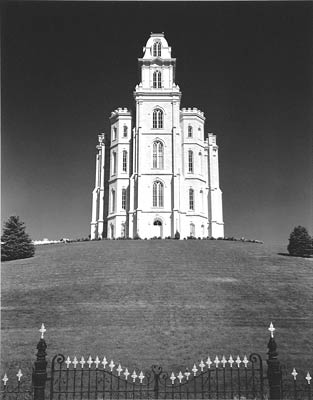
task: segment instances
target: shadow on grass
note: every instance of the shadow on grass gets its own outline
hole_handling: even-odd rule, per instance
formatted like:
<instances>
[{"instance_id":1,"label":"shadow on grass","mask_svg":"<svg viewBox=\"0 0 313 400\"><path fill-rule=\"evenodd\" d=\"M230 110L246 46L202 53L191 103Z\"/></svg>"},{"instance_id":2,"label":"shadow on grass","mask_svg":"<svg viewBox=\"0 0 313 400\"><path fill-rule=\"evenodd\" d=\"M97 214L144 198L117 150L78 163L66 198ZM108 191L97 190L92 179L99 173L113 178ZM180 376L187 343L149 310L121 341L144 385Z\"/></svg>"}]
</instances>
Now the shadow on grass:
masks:
<instances>
[{"instance_id":1,"label":"shadow on grass","mask_svg":"<svg viewBox=\"0 0 313 400\"><path fill-rule=\"evenodd\" d=\"M303 255L304 256L296 255L292 255L288 253L280 253L282 252L276 254L288 257L299 258L304 258L308 259L309 258L313 258L312 256L308 255L307 256Z\"/></svg>"}]
</instances>

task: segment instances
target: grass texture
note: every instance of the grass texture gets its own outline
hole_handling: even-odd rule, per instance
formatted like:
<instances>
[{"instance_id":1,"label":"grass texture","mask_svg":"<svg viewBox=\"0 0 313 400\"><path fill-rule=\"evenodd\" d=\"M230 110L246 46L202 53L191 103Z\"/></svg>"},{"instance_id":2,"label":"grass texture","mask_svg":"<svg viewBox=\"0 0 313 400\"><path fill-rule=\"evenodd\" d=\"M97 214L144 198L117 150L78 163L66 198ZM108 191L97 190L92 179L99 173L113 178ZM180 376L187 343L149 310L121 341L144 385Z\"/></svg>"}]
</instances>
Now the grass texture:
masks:
<instances>
[{"instance_id":1,"label":"grass texture","mask_svg":"<svg viewBox=\"0 0 313 400\"><path fill-rule=\"evenodd\" d=\"M38 330L43 321L47 329L45 337L48 347L48 360L58 353L71 356L104 356L130 368L148 369L152 364L160 364L167 370L192 367L193 363L205 358L231 354L235 356L259 352L265 361L269 334L267 328L272 320L276 329L275 335L280 360L288 370L295 367L300 371L313 370L313 260L279 255L280 249L258 244L221 241L199 241L152 240L146 241L101 241L39 246L34 258L2 263L2 289L1 360L3 369L29 364L35 359L36 346L40 336Z\"/></svg>"}]
</instances>

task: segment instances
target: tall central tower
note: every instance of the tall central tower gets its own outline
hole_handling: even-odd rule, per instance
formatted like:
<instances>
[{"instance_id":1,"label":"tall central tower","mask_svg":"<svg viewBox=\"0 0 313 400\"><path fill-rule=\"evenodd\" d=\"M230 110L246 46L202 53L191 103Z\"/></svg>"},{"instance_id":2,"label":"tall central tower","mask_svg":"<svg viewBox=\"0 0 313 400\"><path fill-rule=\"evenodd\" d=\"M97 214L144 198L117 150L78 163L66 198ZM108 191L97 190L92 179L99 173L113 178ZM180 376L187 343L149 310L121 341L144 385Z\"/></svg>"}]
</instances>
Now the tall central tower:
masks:
<instances>
[{"instance_id":1,"label":"tall central tower","mask_svg":"<svg viewBox=\"0 0 313 400\"><path fill-rule=\"evenodd\" d=\"M111 114L110 156L105 168L110 168L108 184L108 195L104 200L107 204L108 214L106 218L108 237L113 238L122 236L134 238L137 234L141 238L164 237L173 237L178 231L181 238L189 236L204 237L211 236L224 237L224 227L222 213L222 194L219 187L218 160L218 149L215 135L209 133L208 138L204 140L204 114L196 108L180 108L181 92L175 81L176 58L172 58L171 49L163 34L152 33L143 50L143 57L138 59L141 79L134 92L134 97L136 108L136 117L133 121L130 111L120 107ZM93 219L91 237L95 238L101 236L101 223ZM102 187L106 184L101 181L101 172L97 171ZM94 198L93 204L97 205L101 200ZM94 196L102 191L95 188ZM93 216L100 214L93 211Z\"/></svg>"},{"instance_id":2,"label":"tall central tower","mask_svg":"<svg viewBox=\"0 0 313 400\"><path fill-rule=\"evenodd\" d=\"M171 50L163 34L152 34L143 50L145 54L139 60L139 65L141 69L141 82L136 87L134 94L136 105L136 124L134 134L133 158L134 162L130 185L130 198L135 200L130 204L129 219L130 231L138 232L142 237L157 236L170 236L174 229L175 213L179 206L175 204L174 189L179 171L179 166L176 165L175 160L181 157L181 149L175 145L176 136L180 136L180 106L181 92L175 82L175 73L176 59L171 57Z\"/></svg>"}]
</instances>

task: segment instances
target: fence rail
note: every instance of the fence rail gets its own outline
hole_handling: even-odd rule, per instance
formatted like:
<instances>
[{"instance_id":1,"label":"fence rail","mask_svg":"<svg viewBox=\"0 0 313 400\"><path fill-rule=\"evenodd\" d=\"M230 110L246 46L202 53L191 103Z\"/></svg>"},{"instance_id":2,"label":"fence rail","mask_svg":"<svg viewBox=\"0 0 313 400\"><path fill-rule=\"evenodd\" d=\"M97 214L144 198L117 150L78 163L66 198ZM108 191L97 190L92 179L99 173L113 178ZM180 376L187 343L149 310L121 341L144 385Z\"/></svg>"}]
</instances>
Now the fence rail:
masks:
<instances>
[{"instance_id":1,"label":"fence rail","mask_svg":"<svg viewBox=\"0 0 313 400\"><path fill-rule=\"evenodd\" d=\"M312 391L311 376L309 372L301 378L295 368L283 377L281 363L278 358L277 347L274 337L275 329L271 323L269 330L271 335L268 344L267 368L265 368L261 356L256 353L241 357L223 356L208 357L194 364L192 368L177 372L166 372L159 366L154 365L150 369L142 371L131 370L112 360L108 362L107 358L91 357L86 358L66 357L61 354L54 356L51 362L49 378L47 372L47 345L44 338L45 328L43 324L40 330L41 336L37 349L36 360L34 364L31 382L25 379L21 370L13 378L5 374L2 379L1 398L8 400L14 399L21 400L79 400L92 399L96 400L113 399L185 399L282 400L312 400Z\"/></svg>"}]
</instances>

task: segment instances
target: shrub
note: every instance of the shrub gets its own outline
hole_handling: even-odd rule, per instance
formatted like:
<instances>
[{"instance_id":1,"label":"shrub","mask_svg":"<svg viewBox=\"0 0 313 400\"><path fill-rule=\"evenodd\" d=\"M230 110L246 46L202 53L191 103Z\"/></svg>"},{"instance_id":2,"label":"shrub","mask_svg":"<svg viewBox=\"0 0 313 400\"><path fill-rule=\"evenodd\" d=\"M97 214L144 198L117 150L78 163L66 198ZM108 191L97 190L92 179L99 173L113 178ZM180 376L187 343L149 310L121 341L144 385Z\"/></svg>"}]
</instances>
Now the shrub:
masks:
<instances>
[{"instance_id":1,"label":"shrub","mask_svg":"<svg viewBox=\"0 0 313 400\"><path fill-rule=\"evenodd\" d=\"M3 234L1 237L2 246L1 247L1 260L4 261L27 258L34 256L35 248L29 236L25 230L25 223L19 220L19 216L11 216L8 220L4 225Z\"/></svg>"},{"instance_id":2,"label":"shrub","mask_svg":"<svg viewBox=\"0 0 313 400\"><path fill-rule=\"evenodd\" d=\"M178 230L176 230L174 237L177 241L178 240L180 239L180 234Z\"/></svg>"},{"instance_id":3,"label":"shrub","mask_svg":"<svg viewBox=\"0 0 313 400\"><path fill-rule=\"evenodd\" d=\"M304 257L309 256L313 254L313 241L308 232L307 229L301 226L298 226L294 228L294 229L291 233L289 239L289 243L287 247L289 254L295 256L302 256Z\"/></svg>"}]
</instances>

